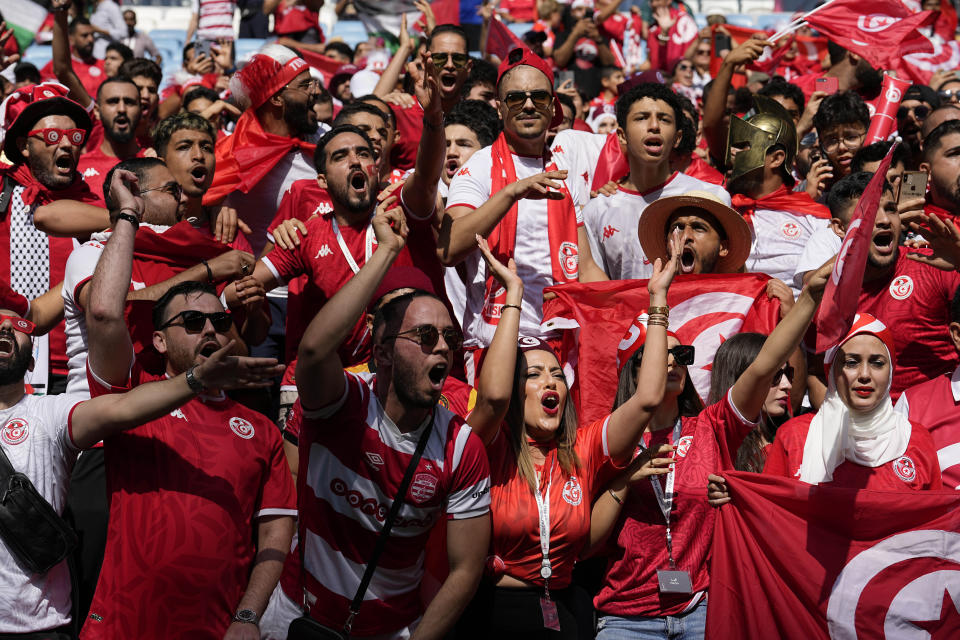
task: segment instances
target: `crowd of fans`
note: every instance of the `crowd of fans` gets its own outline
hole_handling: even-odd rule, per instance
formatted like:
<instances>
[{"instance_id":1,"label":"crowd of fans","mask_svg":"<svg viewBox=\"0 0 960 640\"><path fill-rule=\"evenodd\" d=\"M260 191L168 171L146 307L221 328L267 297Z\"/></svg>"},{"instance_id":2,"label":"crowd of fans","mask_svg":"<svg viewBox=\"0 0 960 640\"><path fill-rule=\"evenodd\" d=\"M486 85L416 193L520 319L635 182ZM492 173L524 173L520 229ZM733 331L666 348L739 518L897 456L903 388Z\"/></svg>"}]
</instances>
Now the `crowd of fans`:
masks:
<instances>
[{"instance_id":1,"label":"crowd of fans","mask_svg":"<svg viewBox=\"0 0 960 640\"><path fill-rule=\"evenodd\" d=\"M959 444L960 366L960 74L945 69L903 91L893 133L867 144L884 72L831 41L811 60L794 45L770 73L749 70L771 44L762 34L737 41L716 15L701 29L683 1L519 0L460 4L465 24L439 24L428 2L415 3L425 16L388 46L378 37L351 47L322 33L315 2L266 0L277 40L241 62L234 55L233 3L195 0L180 72L164 78L156 46L112 0L85 8L53 0L48 25L37 34L52 44L53 60L43 70L22 62L7 31L0 66L16 78L3 81L0 237L10 256L0 262L0 450L77 533L77 543L48 571L29 570L13 533L0 527L0 638L288 638L312 637L302 617L361 638L704 638L714 521L731 496L723 472L734 469L841 487L921 491L960 488L960 466L937 452ZM545 304L565 290L602 301L607 280L629 280L648 300L642 308L609 305L625 330L612 368L592 371L565 348L579 331L545 322ZM854 323L817 313L845 236L866 206L877 209ZM695 323L724 333L711 343L677 329L678 283L695 283ZM761 282L750 321L727 329L730 282ZM607 380L612 391L600 416L583 412L585 375ZM501 20L534 23L517 45L493 51ZM810 347L831 322L845 336L823 354ZM876 197L873 174L889 163Z\"/></svg>"}]
</instances>

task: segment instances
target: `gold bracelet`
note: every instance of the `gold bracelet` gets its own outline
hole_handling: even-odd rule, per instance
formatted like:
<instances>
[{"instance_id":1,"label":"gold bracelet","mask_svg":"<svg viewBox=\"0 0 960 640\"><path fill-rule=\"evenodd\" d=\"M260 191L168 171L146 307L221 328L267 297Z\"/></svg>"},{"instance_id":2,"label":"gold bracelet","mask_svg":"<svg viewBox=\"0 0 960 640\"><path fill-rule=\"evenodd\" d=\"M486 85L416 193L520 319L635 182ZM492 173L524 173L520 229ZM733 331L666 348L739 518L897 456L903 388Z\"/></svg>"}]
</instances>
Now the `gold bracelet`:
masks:
<instances>
[{"instance_id":1,"label":"gold bracelet","mask_svg":"<svg viewBox=\"0 0 960 640\"><path fill-rule=\"evenodd\" d=\"M669 306L665 305L660 306L652 306L647 309L648 315L662 314L669 317Z\"/></svg>"},{"instance_id":2,"label":"gold bracelet","mask_svg":"<svg viewBox=\"0 0 960 640\"><path fill-rule=\"evenodd\" d=\"M659 320L651 320L646 324L649 326L656 326L669 327L669 323L665 321Z\"/></svg>"},{"instance_id":3,"label":"gold bracelet","mask_svg":"<svg viewBox=\"0 0 960 640\"><path fill-rule=\"evenodd\" d=\"M622 506L624 502L621 498L617 496L613 489L608 489L608 491L610 495L616 502Z\"/></svg>"}]
</instances>

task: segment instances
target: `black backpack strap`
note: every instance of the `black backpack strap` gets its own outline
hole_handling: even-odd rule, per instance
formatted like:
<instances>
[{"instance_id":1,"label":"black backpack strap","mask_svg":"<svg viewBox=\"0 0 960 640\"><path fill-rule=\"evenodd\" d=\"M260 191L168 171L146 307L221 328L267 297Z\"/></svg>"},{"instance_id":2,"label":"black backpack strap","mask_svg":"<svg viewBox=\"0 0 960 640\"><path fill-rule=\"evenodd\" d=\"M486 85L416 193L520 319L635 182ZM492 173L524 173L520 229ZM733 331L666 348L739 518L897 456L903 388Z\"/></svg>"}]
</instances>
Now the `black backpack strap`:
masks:
<instances>
[{"instance_id":1,"label":"black backpack strap","mask_svg":"<svg viewBox=\"0 0 960 640\"><path fill-rule=\"evenodd\" d=\"M12 195L13 189L17 184L9 175L3 174L2 192L0 195L0 220L7 216Z\"/></svg>"}]
</instances>

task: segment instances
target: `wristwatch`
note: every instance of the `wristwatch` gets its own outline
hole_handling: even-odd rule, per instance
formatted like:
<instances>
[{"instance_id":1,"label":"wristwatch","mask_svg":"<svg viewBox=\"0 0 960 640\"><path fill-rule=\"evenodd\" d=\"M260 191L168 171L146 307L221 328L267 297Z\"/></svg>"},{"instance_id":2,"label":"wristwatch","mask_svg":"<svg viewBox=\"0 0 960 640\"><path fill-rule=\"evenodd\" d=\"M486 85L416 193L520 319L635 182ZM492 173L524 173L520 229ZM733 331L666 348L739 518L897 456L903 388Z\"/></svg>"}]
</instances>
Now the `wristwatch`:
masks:
<instances>
[{"instance_id":1,"label":"wristwatch","mask_svg":"<svg viewBox=\"0 0 960 640\"><path fill-rule=\"evenodd\" d=\"M195 393L200 393L204 391L205 387L201 381L196 378L195 373L195 369L200 365L194 364L185 373L185 379L190 389ZM250 610L241 610L245 612Z\"/></svg>"},{"instance_id":2,"label":"wristwatch","mask_svg":"<svg viewBox=\"0 0 960 640\"><path fill-rule=\"evenodd\" d=\"M241 609L235 613L232 620L235 622L248 623L258 625L259 620L259 616L255 611L248 609Z\"/></svg>"}]
</instances>

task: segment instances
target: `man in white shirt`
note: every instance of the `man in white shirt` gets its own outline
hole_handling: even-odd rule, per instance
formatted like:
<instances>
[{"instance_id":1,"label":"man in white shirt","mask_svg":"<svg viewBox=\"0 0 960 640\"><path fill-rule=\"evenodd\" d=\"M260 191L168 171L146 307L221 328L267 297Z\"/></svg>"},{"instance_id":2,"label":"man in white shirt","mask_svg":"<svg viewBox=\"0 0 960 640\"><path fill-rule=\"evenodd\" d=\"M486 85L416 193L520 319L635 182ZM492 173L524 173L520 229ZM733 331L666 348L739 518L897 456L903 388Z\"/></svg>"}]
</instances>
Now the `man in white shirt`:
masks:
<instances>
[{"instance_id":1,"label":"man in white shirt","mask_svg":"<svg viewBox=\"0 0 960 640\"><path fill-rule=\"evenodd\" d=\"M90 22L96 32L93 55L98 59L104 59L106 52L106 47L112 42L121 40L126 35L127 29L121 9L115 0L98 0L97 6L90 18Z\"/></svg>"}]
</instances>

